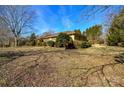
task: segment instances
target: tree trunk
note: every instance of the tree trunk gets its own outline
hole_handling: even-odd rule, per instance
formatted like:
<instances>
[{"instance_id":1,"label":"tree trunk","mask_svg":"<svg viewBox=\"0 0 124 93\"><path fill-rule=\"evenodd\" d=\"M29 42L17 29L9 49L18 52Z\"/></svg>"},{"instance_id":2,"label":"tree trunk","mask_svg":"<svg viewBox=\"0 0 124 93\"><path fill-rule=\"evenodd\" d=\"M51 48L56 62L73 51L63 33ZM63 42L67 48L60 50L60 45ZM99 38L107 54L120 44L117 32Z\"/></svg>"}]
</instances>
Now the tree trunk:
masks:
<instances>
[{"instance_id":1,"label":"tree trunk","mask_svg":"<svg viewBox=\"0 0 124 93\"><path fill-rule=\"evenodd\" d=\"M13 42L15 42L14 46L17 47L17 37L15 37L15 41Z\"/></svg>"}]
</instances>

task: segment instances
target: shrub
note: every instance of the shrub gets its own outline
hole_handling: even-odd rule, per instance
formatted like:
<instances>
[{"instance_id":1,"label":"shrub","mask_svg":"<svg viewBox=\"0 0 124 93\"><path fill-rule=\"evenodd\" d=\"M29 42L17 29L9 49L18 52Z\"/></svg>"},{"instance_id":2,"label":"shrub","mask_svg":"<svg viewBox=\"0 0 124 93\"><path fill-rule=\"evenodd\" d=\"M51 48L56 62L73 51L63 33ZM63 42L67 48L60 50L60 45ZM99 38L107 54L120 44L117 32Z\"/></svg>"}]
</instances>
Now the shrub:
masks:
<instances>
[{"instance_id":1,"label":"shrub","mask_svg":"<svg viewBox=\"0 0 124 93\"><path fill-rule=\"evenodd\" d=\"M58 47L65 47L65 49L75 49L75 47L73 43L73 41L71 37L65 33L61 33L57 36L55 45Z\"/></svg>"},{"instance_id":2,"label":"shrub","mask_svg":"<svg viewBox=\"0 0 124 93\"><path fill-rule=\"evenodd\" d=\"M107 40L106 40L108 45L111 46L118 46L116 45L120 42L119 39L119 35L116 33L114 33L110 32L114 30L110 30L108 35L107 36Z\"/></svg>"},{"instance_id":3,"label":"shrub","mask_svg":"<svg viewBox=\"0 0 124 93\"><path fill-rule=\"evenodd\" d=\"M46 42L42 42L42 45L45 46L47 45Z\"/></svg>"},{"instance_id":4,"label":"shrub","mask_svg":"<svg viewBox=\"0 0 124 93\"><path fill-rule=\"evenodd\" d=\"M83 41L81 45L81 48L86 48L91 47L91 43L87 42L88 41Z\"/></svg>"},{"instance_id":5,"label":"shrub","mask_svg":"<svg viewBox=\"0 0 124 93\"><path fill-rule=\"evenodd\" d=\"M27 41L25 45L30 46L31 45L29 41L28 42Z\"/></svg>"},{"instance_id":6,"label":"shrub","mask_svg":"<svg viewBox=\"0 0 124 93\"><path fill-rule=\"evenodd\" d=\"M35 33L32 33L30 37L30 42L31 46L35 46L36 44L36 37Z\"/></svg>"},{"instance_id":7,"label":"shrub","mask_svg":"<svg viewBox=\"0 0 124 93\"><path fill-rule=\"evenodd\" d=\"M117 46L124 47L124 42L121 42L117 44L119 45Z\"/></svg>"},{"instance_id":8,"label":"shrub","mask_svg":"<svg viewBox=\"0 0 124 93\"><path fill-rule=\"evenodd\" d=\"M47 45L51 47L54 47L55 43L54 41L47 41Z\"/></svg>"},{"instance_id":9,"label":"shrub","mask_svg":"<svg viewBox=\"0 0 124 93\"><path fill-rule=\"evenodd\" d=\"M76 40L75 39L74 44L76 48L80 48L80 47L82 43L82 41Z\"/></svg>"},{"instance_id":10,"label":"shrub","mask_svg":"<svg viewBox=\"0 0 124 93\"><path fill-rule=\"evenodd\" d=\"M124 9L122 9L120 13L118 15L114 16L112 21L110 25L110 28L108 30L107 37L107 41L108 45L117 46L118 46L118 43L124 42Z\"/></svg>"},{"instance_id":11,"label":"shrub","mask_svg":"<svg viewBox=\"0 0 124 93\"><path fill-rule=\"evenodd\" d=\"M75 45L73 43L70 43L64 47L67 49L75 49Z\"/></svg>"},{"instance_id":12,"label":"shrub","mask_svg":"<svg viewBox=\"0 0 124 93\"><path fill-rule=\"evenodd\" d=\"M98 42L98 44L104 44L104 40L103 39L99 39Z\"/></svg>"},{"instance_id":13,"label":"shrub","mask_svg":"<svg viewBox=\"0 0 124 93\"><path fill-rule=\"evenodd\" d=\"M18 46L22 46L27 45L25 44L29 41L25 38L21 38L18 43Z\"/></svg>"},{"instance_id":14,"label":"shrub","mask_svg":"<svg viewBox=\"0 0 124 93\"><path fill-rule=\"evenodd\" d=\"M39 40L37 40L37 44L38 46L42 46L43 44L43 40L41 39Z\"/></svg>"},{"instance_id":15,"label":"shrub","mask_svg":"<svg viewBox=\"0 0 124 93\"><path fill-rule=\"evenodd\" d=\"M42 43L44 42L38 42L37 44L38 46L42 46Z\"/></svg>"},{"instance_id":16,"label":"shrub","mask_svg":"<svg viewBox=\"0 0 124 93\"><path fill-rule=\"evenodd\" d=\"M68 35L65 33L61 33L57 36L56 41L56 43L58 47L65 47L66 49L66 46L70 43L72 43L72 38Z\"/></svg>"},{"instance_id":17,"label":"shrub","mask_svg":"<svg viewBox=\"0 0 124 93\"><path fill-rule=\"evenodd\" d=\"M32 40L34 41L31 41L31 46L36 46L36 40Z\"/></svg>"}]
</instances>

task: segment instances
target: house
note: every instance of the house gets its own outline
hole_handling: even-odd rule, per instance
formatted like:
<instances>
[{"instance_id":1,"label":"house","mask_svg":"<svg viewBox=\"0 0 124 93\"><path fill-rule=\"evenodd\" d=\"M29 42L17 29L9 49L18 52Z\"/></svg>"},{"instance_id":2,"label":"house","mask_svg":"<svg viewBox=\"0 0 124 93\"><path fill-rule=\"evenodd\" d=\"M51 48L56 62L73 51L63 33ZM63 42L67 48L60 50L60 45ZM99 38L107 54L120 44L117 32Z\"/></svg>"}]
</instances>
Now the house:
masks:
<instances>
[{"instance_id":1,"label":"house","mask_svg":"<svg viewBox=\"0 0 124 93\"><path fill-rule=\"evenodd\" d=\"M52 40L52 41L56 41L56 37L57 37L59 33L57 33L52 35L46 36L42 36L37 39L39 40L43 40L41 41L46 42ZM75 36L75 32L73 31L69 31L65 32L62 32L68 34L72 39L74 42Z\"/></svg>"}]
</instances>

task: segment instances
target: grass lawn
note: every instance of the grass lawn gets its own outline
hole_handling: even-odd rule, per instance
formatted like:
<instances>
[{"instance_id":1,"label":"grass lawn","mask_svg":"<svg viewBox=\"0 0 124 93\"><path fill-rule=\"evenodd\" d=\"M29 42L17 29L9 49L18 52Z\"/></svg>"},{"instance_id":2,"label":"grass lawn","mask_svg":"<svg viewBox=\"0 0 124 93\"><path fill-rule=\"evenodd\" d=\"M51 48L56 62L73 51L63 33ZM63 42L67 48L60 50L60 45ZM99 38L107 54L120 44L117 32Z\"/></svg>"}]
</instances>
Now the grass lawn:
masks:
<instances>
[{"instance_id":1,"label":"grass lawn","mask_svg":"<svg viewBox=\"0 0 124 93\"><path fill-rule=\"evenodd\" d=\"M28 47L8 48L1 48L0 51L0 86L39 86L43 87L48 86L46 87L53 86L62 86L60 87L69 86L124 86L124 66L123 62L124 57L122 57L118 56L123 54L121 53L124 53L124 48L118 47L103 46L101 47L97 46L93 46L93 47L85 49L80 49L66 50L62 48L39 47Z\"/></svg>"}]
</instances>

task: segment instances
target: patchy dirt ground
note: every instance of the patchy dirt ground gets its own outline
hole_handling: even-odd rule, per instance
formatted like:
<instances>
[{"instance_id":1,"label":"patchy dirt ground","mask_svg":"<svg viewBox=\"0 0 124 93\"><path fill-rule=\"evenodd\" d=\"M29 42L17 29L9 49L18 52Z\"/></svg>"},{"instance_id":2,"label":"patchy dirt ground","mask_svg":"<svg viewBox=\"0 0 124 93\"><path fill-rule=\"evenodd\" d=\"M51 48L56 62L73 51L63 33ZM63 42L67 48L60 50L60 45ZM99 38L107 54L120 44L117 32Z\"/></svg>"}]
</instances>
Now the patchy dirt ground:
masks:
<instances>
[{"instance_id":1,"label":"patchy dirt ground","mask_svg":"<svg viewBox=\"0 0 124 93\"><path fill-rule=\"evenodd\" d=\"M69 86L67 87L74 86L78 87L87 86L116 86L124 86L124 63L123 65L124 59L124 55L121 53L124 53L124 48L114 47L109 47L107 46L103 47L99 47L93 46L93 47L86 49L82 49L66 50L57 48L41 47L32 47L14 48L0 49L0 86L27 86L50 87L48 86L57 87L64 87Z\"/></svg>"}]
</instances>

